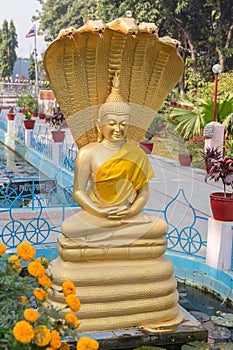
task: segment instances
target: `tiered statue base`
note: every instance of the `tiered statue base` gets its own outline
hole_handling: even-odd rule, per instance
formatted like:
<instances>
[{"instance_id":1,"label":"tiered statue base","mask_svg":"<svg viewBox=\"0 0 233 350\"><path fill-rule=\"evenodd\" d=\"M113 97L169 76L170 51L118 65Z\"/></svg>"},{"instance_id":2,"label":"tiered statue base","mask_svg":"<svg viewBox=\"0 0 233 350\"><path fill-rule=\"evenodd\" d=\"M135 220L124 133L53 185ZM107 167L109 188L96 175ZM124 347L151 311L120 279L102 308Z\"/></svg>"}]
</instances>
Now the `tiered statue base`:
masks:
<instances>
[{"instance_id":1,"label":"tiered statue base","mask_svg":"<svg viewBox=\"0 0 233 350\"><path fill-rule=\"evenodd\" d=\"M51 263L49 269L53 276L54 291L49 297L55 306L61 307L65 305L65 300L61 290L62 283L66 280L70 280L77 286L77 296L81 302L81 308L77 315L80 322L79 332L100 331L128 328L142 326L149 326L158 329L174 326L180 323L183 318L178 303L178 294L176 288L176 280L173 274L173 264L163 255L166 248L166 241L164 235L166 231L166 224L160 219L160 225L155 238L140 238L126 246L112 247L86 247L62 235L58 239L58 249L60 256ZM71 312L67 308L65 312Z\"/></svg>"}]
</instances>

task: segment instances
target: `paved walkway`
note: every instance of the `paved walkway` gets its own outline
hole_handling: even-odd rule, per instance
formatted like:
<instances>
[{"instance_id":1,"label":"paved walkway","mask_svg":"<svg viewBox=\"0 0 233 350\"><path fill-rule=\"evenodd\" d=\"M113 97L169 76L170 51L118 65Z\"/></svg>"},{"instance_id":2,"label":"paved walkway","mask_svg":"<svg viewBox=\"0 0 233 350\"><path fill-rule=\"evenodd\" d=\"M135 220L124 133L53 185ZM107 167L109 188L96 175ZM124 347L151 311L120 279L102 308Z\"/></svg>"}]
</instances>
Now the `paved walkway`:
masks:
<instances>
[{"instance_id":1,"label":"paved walkway","mask_svg":"<svg viewBox=\"0 0 233 350\"><path fill-rule=\"evenodd\" d=\"M194 226L201 236L203 241L207 240L208 224L207 218L212 216L209 199L210 193L223 191L223 187L221 186L221 182L216 183L213 181L206 183L205 180L206 171L190 166L180 166L179 162L155 155L148 155L156 177L150 181L150 197L146 207L156 210L166 210L166 219L169 224L169 233L175 226L180 233L185 227L189 228ZM164 213L152 213L156 216L164 219ZM177 197L178 192L182 189L184 194L180 193ZM173 199L177 196L176 200Z\"/></svg>"},{"instance_id":2,"label":"paved walkway","mask_svg":"<svg viewBox=\"0 0 233 350\"><path fill-rule=\"evenodd\" d=\"M150 198L148 202L147 207L160 210L166 206L176 195L180 189L183 189L187 200L191 203L198 215L203 216L211 216L211 211L209 201L209 197L210 193L224 191L221 182L216 183L213 181L206 183L204 179L206 174L205 170L198 169L191 166L180 166L179 162L168 159L155 155L148 155L156 177L150 181ZM186 202L180 199L184 203Z\"/></svg>"}]
</instances>

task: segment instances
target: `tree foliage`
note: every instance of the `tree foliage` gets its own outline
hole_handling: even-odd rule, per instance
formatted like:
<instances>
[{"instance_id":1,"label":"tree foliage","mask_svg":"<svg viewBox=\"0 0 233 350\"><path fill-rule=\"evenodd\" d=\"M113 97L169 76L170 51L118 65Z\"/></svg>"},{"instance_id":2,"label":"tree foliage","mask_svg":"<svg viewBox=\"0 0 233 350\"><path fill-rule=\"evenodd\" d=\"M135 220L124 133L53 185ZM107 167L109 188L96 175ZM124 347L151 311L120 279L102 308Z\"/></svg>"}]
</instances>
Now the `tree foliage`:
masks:
<instances>
[{"instance_id":1,"label":"tree foliage","mask_svg":"<svg viewBox=\"0 0 233 350\"><path fill-rule=\"evenodd\" d=\"M39 30L45 36L45 40L50 42L55 39L60 29L72 26L77 28L83 25L83 18L86 17L94 19L102 18L106 23L116 18L124 16L127 10L132 11L133 16L139 23L143 21L148 22L154 22L159 28L159 37L168 35L177 39L181 42L181 54L185 62L186 70L184 76L182 89L185 93L190 86L190 79L194 89L197 88L201 79L204 78L211 81L213 77L211 69L213 65L218 62L223 66L225 71L232 69L233 63L232 34L233 28L232 17L232 7L229 0L123 0L86 0L88 1L78 0L36 0L42 5L42 9L38 14L37 18L40 22Z\"/></svg>"},{"instance_id":2,"label":"tree foliage","mask_svg":"<svg viewBox=\"0 0 233 350\"><path fill-rule=\"evenodd\" d=\"M30 57L30 61L28 70L29 78L29 79L34 81L35 79L35 60L33 56L33 54L31 54Z\"/></svg>"},{"instance_id":3,"label":"tree foliage","mask_svg":"<svg viewBox=\"0 0 233 350\"><path fill-rule=\"evenodd\" d=\"M155 22L158 26L158 22L160 22L159 9L160 6L158 1L154 1L153 0L147 1L127 0L123 1L119 1L99 0L98 3L98 15L102 18L107 22L112 20L118 17L124 17L127 11L129 10L132 12L133 16L137 21L138 23L143 22ZM157 2L157 6L154 5Z\"/></svg>"},{"instance_id":4,"label":"tree foliage","mask_svg":"<svg viewBox=\"0 0 233 350\"><path fill-rule=\"evenodd\" d=\"M83 25L83 18L87 17L91 18L95 18L96 14L97 6L96 1L92 0L83 1L81 0L76 0L72 1L68 0L37 0L42 6L41 11L37 11L37 15L32 18L40 21L39 32L44 35L45 41L51 42L56 38L59 32L62 28L66 28L72 26L77 28Z\"/></svg>"},{"instance_id":5,"label":"tree foliage","mask_svg":"<svg viewBox=\"0 0 233 350\"><path fill-rule=\"evenodd\" d=\"M196 136L201 136L205 125L213 121L214 107L214 103L213 99L206 98L206 99L197 98L194 100L189 100L187 99L179 104L171 107L167 120L175 126L175 130L186 140L187 140ZM225 126L226 137L232 137L232 123L231 116L233 112L233 94L227 94L225 98L217 100L216 111L216 121L219 122Z\"/></svg>"},{"instance_id":6,"label":"tree foliage","mask_svg":"<svg viewBox=\"0 0 233 350\"><path fill-rule=\"evenodd\" d=\"M16 49L18 46L17 35L15 27L13 21L9 21L11 22L9 24L7 20L4 20L2 27L0 31L0 76L3 77L8 77L12 75L13 71L14 65L17 59Z\"/></svg>"}]
</instances>

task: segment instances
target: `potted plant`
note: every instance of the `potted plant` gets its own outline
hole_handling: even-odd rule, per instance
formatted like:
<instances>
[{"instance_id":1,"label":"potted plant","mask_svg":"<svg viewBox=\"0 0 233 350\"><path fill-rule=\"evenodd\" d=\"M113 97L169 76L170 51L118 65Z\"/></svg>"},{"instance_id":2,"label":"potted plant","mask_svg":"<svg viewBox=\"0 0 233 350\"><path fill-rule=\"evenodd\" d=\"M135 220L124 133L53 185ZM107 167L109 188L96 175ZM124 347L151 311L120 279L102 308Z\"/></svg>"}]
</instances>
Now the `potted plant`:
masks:
<instances>
[{"instance_id":1,"label":"potted plant","mask_svg":"<svg viewBox=\"0 0 233 350\"><path fill-rule=\"evenodd\" d=\"M190 166L192 162L193 158L193 156L191 152L192 151L193 143L191 138L189 141L179 144L180 149L179 150L178 156L179 162L181 166Z\"/></svg>"},{"instance_id":2,"label":"potted plant","mask_svg":"<svg viewBox=\"0 0 233 350\"><path fill-rule=\"evenodd\" d=\"M65 135L65 131L63 130L61 130L63 126L63 123L65 119L63 114L60 111L59 113L55 112L54 112L52 117L49 123L50 125L51 126L55 128L53 129L55 130L51 131L52 137L55 143L56 142L63 142L64 140Z\"/></svg>"},{"instance_id":3,"label":"potted plant","mask_svg":"<svg viewBox=\"0 0 233 350\"><path fill-rule=\"evenodd\" d=\"M182 153L178 154L178 156L179 162L181 166L190 166L192 162L192 154L186 153Z\"/></svg>"},{"instance_id":4,"label":"potted plant","mask_svg":"<svg viewBox=\"0 0 233 350\"><path fill-rule=\"evenodd\" d=\"M25 96L20 95L16 97L18 98L17 99L16 103L19 107L20 108L20 112L24 114L25 113L27 112L25 98Z\"/></svg>"},{"instance_id":5,"label":"potted plant","mask_svg":"<svg viewBox=\"0 0 233 350\"><path fill-rule=\"evenodd\" d=\"M31 112L29 111L28 111L23 115L24 121L24 123L25 129L30 130L32 130L34 128L35 120L34 121L33 116Z\"/></svg>"},{"instance_id":6,"label":"potted plant","mask_svg":"<svg viewBox=\"0 0 233 350\"><path fill-rule=\"evenodd\" d=\"M10 105L9 110L7 115L8 119L9 120L13 121L14 119L15 114L12 105L11 107Z\"/></svg>"},{"instance_id":7,"label":"potted plant","mask_svg":"<svg viewBox=\"0 0 233 350\"><path fill-rule=\"evenodd\" d=\"M220 159L210 159L211 166L205 178L205 181L213 180L217 183L220 179L223 184L223 192L216 192L210 194L210 203L214 219L222 221L233 221L233 157L225 157ZM232 190L231 192L227 192L226 189L227 186L231 186Z\"/></svg>"},{"instance_id":8,"label":"potted plant","mask_svg":"<svg viewBox=\"0 0 233 350\"><path fill-rule=\"evenodd\" d=\"M146 133L145 135L145 139L140 142L139 144L140 148L141 148L146 152L144 153L150 154L152 152L154 143L152 142L151 141L154 135L153 134L153 133L150 128L149 128Z\"/></svg>"},{"instance_id":9,"label":"potted plant","mask_svg":"<svg viewBox=\"0 0 233 350\"><path fill-rule=\"evenodd\" d=\"M32 109L31 112L34 117L38 117L38 108L36 104L35 104Z\"/></svg>"},{"instance_id":10,"label":"potted plant","mask_svg":"<svg viewBox=\"0 0 233 350\"><path fill-rule=\"evenodd\" d=\"M35 98L31 95L28 95L24 96L19 96L18 95L17 104L21 109L21 111L23 114L27 112L28 111L34 112L37 107L37 104Z\"/></svg>"},{"instance_id":11,"label":"potted plant","mask_svg":"<svg viewBox=\"0 0 233 350\"><path fill-rule=\"evenodd\" d=\"M180 137L180 135L172 128L170 131L171 134L172 132L172 137L174 141L173 150L175 154L178 158L178 160L181 166L190 166L192 162L193 157L191 152L190 150L192 149L192 145L187 142Z\"/></svg>"},{"instance_id":12,"label":"potted plant","mask_svg":"<svg viewBox=\"0 0 233 350\"><path fill-rule=\"evenodd\" d=\"M201 152L201 155L204 161L205 161L205 165L207 173L209 173L210 169L212 165L211 163L211 159L220 160L222 157L223 153L222 149L221 151L218 147L207 147L206 150Z\"/></svg>"},{"instance_id":13,"label":"potted plant","mask_svg":"<svg viewBox=\"0 0 233 350\"><path fill-rule=\"evenodd\" d=\"M46 114L41 112L39 114L39 119L43 119L42 120L46 118Z\"/></svg>"}]
</instances>

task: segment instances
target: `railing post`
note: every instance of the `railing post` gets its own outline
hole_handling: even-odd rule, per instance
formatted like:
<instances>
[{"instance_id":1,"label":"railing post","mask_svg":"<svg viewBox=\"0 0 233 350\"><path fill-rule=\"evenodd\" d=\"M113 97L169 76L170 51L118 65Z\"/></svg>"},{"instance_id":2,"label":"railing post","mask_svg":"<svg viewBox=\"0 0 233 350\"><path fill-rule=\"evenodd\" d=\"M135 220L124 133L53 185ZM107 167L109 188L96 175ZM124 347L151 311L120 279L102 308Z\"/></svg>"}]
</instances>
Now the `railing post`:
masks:
<instances>
[{"instance_id":1,"label":"railing post","mask_svg":"<svg viewBox=\"0 0 233 350\"><path fill-rule=\"evenodd\" d=\"M224 140L224 131L225 129L223 125L217 122L211 122L207 124L206 125L204 129L205 147L204 145L205 150L208 148L217 148L220 150L224 149L223 148Z\"/></svg>"},{"instance_id":2,"label":"railing post","mask_svg":"<svg viewBox=\"0 0 233 350\"><path fill-rule=\"evenodd\" d=\"M206 264L217 269L222 270L230 270L232 266L232 234L233 222L226 222L216 220L213 218L209 218L208 221L207 249L206 252Z\"/></svg>"},{"instance_id":3,"label":"railing post","mask_svg":"<svg viewBox=\"0 0 233 350\"><path fill-rule=\"evenodd\" d=\"M53 142L52 145L52 162L55 166L60 167L61 165L61 158L63 155L63 142Z\"/></svg>"},{"instance_id":4,"label":"railing post","mask_svg":"<svg viewBox=\"0 0 233 350\"><path fill-rule=\"evenodd\" d=\"M10 137L14 136L13 135L13 130L14 120L9 120L8 118L7 123L7 135Z\"/></svg>"},{"instance_id":5,"label":"railing post","mask_svg":"<svg viewBox=\"0 0 233 350\"><path fill-rule=\"evenodd\" d=\"M33 130L27 129L25 129L25 146L27 147L31 147L31 142L32 138Z\"/></svg>"}]
</instances>

